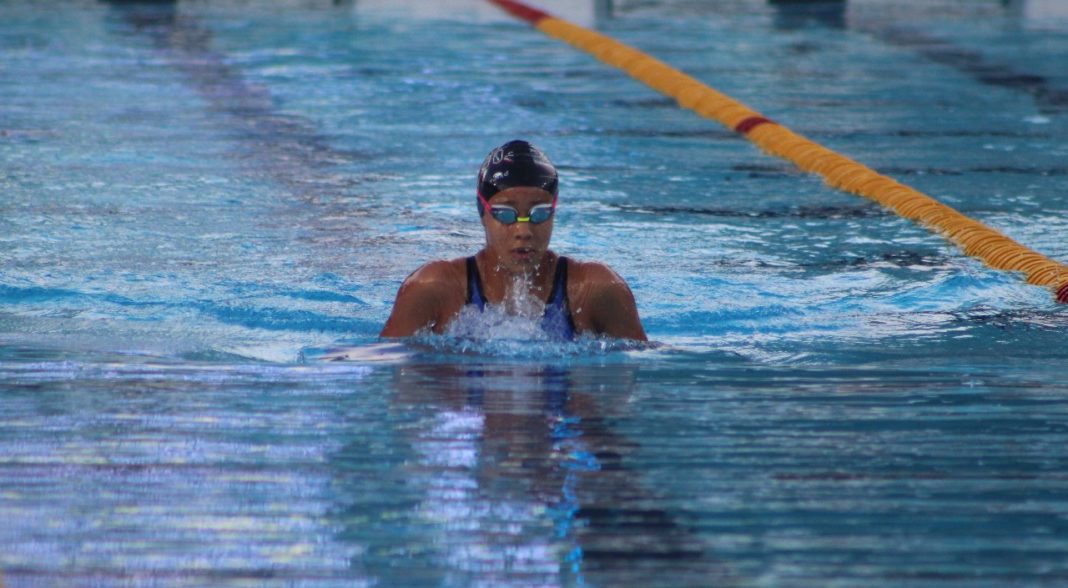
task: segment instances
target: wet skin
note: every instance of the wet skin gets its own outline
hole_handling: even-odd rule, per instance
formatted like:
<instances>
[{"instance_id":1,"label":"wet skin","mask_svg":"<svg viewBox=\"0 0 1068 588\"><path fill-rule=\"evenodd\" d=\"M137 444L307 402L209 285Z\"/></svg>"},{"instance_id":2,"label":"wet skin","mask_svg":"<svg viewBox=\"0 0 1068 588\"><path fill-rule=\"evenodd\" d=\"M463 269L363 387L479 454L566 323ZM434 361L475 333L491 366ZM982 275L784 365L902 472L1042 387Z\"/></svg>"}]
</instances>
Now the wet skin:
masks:
<instances>
[{"instance_id":1,"label":"wet skin","mask_svg":"<svg viewBox=\"0 0 1068 588\"><path fill-rule=\"evenodd\" d=\"M558 257L549 247L555 215L540 225L522 221L507 225L495 220L487 209L481 219L485 231L486 245L475 256L483 287L483 294L488 303L499 304L506 298L514 283L528 284L529 295L546 302L550 294ZM408 277L399 289L393 310L381 333L381 337L406 337L428 328L441 334L466 302L467 286L465 258L429 262ZM577 331L643 341L647 340L638 315L633 295L624 280L602 263L569 260L567 291L572 318ZM511 187L496 193L490 200L490 205L506 205L515 208L520 216L529 216L532 206L552 203L553 197L548 191L532 187Z\"/></svg>"}]
</instances>

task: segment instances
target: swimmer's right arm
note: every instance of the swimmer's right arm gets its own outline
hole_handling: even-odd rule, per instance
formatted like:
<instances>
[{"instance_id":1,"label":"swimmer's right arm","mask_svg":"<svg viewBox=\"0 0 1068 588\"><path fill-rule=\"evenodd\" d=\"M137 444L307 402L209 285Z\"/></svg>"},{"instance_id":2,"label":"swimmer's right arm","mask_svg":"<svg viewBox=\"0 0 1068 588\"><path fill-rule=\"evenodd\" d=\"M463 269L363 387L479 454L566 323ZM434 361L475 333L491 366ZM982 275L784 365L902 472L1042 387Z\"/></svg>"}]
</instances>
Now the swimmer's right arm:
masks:
<instances>
[{"instance_id":1,"label":"swimmer's right arm","mask_svg":"<svg viewBox=\"0 0 1068 588\"><path fill-rule=\"evenodd\" d=\"M447 262L431 262L410 275L399 288L391 314L380 333L380 337L409 337L427 328L437 331L444 327L446 307L450 305L449 295L456 287L449 284L450 270Z\"/></svg>"}]
</instances>

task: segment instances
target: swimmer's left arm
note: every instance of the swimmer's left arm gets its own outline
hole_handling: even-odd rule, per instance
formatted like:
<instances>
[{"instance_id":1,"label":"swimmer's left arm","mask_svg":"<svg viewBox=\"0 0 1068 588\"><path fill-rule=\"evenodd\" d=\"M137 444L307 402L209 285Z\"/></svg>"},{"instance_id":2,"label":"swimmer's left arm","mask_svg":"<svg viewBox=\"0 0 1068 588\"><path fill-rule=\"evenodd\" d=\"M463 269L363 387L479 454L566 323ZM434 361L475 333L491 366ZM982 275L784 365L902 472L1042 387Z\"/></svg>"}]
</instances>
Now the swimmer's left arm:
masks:
<instances>
[{"instance_id":1,"label":"swimmer's left arm","mask_svg":"<svg viewBox=\"0 0 1068 588\"><path fill-rule=\"evenodd\" d=\"M591 273L590 288L583 311L590 313L590 323L596 333L616 338L622 338L646 342L648 339L640 320L633 294L626 282L617 274L606 266L597 264Z\"/></svg>"}]
</instances>

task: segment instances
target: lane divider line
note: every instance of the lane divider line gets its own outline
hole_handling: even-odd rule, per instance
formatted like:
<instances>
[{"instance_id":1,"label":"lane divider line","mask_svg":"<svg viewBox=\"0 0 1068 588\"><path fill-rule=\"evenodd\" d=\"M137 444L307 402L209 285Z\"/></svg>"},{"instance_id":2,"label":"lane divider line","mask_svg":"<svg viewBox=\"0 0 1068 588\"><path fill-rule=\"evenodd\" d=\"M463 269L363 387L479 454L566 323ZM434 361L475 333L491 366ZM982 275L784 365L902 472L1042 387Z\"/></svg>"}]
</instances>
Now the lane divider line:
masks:
<instances>
[{"instance_id":1,"label":"lane divider line","mask_svg":"<svg viewBox=\"0 0 1068 588\"><path fill-rule=\"evenodd\" d=\"M703 117L715 120L747 138L768 153L790 161L805 171L822 176L827 184L837 189L868 198L940 234L970 256L976 257L995 269L1022 272L1028 283L1052 289L1059 303L1068 303L1068 266L1032 250L994 229L965 215L933 198L794 132L725 94L647 54L607 36L569 22L515 0L487 0L549 36L563 41L623 71L652 88L675 99L681 107L692 110Z\"/></svg>"}]
</instances>

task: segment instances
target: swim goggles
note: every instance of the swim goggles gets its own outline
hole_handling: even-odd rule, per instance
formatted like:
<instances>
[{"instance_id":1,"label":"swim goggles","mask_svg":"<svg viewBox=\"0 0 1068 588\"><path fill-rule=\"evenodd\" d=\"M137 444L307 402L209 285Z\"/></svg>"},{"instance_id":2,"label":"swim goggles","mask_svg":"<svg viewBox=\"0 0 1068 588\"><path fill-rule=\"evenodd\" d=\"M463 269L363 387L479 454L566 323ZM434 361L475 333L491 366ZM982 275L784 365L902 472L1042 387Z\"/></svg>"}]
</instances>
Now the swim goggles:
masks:
<instances>
[{"instance_id":1,"label":"swim goggles","mask_svg":"<svg viewBox=\"0 0 1068 588\"><path fill-rule=\"evenodd\" d=\"M539 204L531 207L528 217L519 216L518 210L509 206L501 205L491 205L479 192L478 197L483 206L488 208L492 217L499 222L505 225L510 225L520 222L528 222L532 224L540 224L549 220L554 213L556 206L558 200L554 197L552 204Z\"/></svg>"}]
</instances>

